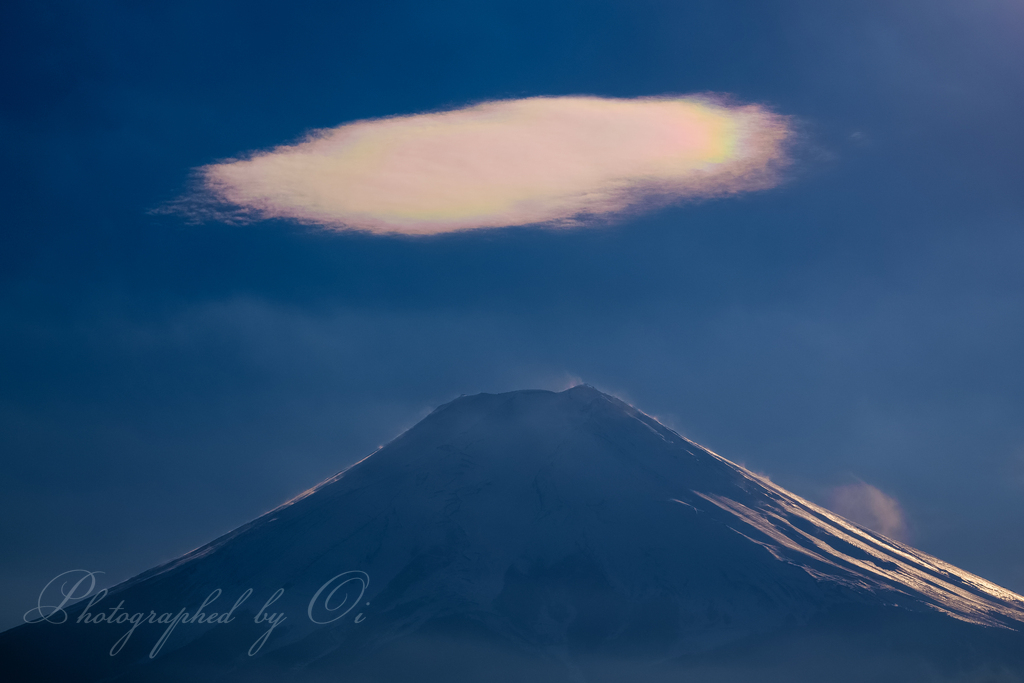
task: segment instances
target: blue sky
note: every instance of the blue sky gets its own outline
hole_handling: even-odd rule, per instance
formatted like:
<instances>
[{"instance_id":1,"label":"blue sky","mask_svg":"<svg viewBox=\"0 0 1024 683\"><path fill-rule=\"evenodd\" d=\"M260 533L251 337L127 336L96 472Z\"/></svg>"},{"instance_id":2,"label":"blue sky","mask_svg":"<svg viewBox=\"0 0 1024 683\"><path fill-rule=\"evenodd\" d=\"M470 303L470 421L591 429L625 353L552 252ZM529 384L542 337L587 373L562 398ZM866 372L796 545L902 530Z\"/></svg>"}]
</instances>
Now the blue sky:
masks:
<instances>
[{"instance_id":1,"label":"blue sky","mask_svg":"<svg viewBox=\"0 0 1024 683\"><path fill-rule=\"evenodd\" d=\"M580 379L623 397L687 436L825 505L837 487L866 482L899 502L911 544L1021 593L1024 587L1024 282L1024 73L1024 8L1010 0L972 2L803 2L175 3L154 7L125 3L6 3L0 14L3 229L0 236L0 537L0 626L15 625L48 578L74 567L106 571L113 582L199 545L343 468L459 393L566 387ZM785 181L775 189L669 207L606 225L566 230L521 227L418 238L328 232L279 219L230 226L151 212L188 190L192 169L235 155L295 141L309 131L357 120L456 108L487 100L564 95L628 98L711 91L791 116L798 140Z\"/></svg>"}]
</instances>

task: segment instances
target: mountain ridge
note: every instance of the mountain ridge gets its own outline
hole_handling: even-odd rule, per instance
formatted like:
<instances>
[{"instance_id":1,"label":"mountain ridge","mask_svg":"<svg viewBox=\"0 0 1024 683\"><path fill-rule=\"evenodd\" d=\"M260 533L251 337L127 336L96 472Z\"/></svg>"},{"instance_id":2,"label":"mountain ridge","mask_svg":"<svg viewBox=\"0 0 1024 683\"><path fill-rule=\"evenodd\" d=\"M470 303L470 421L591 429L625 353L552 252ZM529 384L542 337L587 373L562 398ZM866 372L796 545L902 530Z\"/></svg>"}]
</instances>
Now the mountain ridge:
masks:
<instances>
[{"instance_id":1,"label":"mountain ridge","mask_svg":"<svg viewBox=\"0 0 1024 683\"><path fill-rule=\"evenodd\" d=\"M924 623L942 639L987 643L1015 638L1024 627L1024 598L912 548L854 524L691 441L628 404L586 385L559 392L535 390L461 397L440 406L420 422L372 454L271 511L197 549L112 588L109 597L131 603L198 605L215 588L229 597L254 587L261 601L278 587L284 590L274 608L290 615L251 659L225 645L210 680L232 680L232 671L245 671L246 681L273 664L296 681L361 668L368 680L392 680L379 675L409 643L442 642L459 658L482 642L489 652L515 653L515 662L544 662L543 669L586 681L602 669L585 663L608 657L662 666L806 628L839 613L871 613L875 630L896 622ZM229 629L220 627L176 632L159 658L147 661L141 649L114 662L96 660L105 680L143 680L181 660L187 668ZM310 595L339 572L361 572L367 577L349 619L324 625L303 618ZM13 642L36 652L49 634L72 646L72 633L36 623L0 635L0 653L10 654Z\"/></svg>"}]
</instances>

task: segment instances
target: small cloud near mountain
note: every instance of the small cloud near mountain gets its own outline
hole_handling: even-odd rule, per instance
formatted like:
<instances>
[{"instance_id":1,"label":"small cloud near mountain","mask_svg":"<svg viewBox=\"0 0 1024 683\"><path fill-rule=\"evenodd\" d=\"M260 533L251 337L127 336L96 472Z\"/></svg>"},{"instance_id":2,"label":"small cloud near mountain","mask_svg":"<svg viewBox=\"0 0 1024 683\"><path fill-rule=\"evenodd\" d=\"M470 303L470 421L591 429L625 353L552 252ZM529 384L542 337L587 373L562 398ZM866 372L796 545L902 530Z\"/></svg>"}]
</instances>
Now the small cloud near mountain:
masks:
<instances>
[{"instance_id":1,"label":"small cloud near mountain","mask_svg":"<svg viewBox=\"0 0 1024 683\"><path fill-rule=\"evenodd\" d=\"M872 485L862 482L858 482L837 487L831 491L829 508L855 522L896 540L904 541L907 537L907 525L903 511L898 501Z\"/></svg>"}]
</instances>

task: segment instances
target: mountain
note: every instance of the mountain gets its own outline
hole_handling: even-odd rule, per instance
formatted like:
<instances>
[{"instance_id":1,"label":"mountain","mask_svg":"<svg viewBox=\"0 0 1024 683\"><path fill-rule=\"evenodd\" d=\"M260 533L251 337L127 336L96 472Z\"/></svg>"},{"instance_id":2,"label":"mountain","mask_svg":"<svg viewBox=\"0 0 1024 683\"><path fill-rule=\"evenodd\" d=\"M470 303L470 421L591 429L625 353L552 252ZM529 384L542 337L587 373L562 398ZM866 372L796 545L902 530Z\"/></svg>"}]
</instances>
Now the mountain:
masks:
<instances>
[{"instance_id":1,"label":"mountain","mask_svg":"<svg viewBox=\"0 0 1024 683\"><path fill-rule=\"evenodd\" d=\"M116 586L89 608L87 599L66 610L67 622L25 624L0 635L0 671L8 681L788 681L1024 681L1024 598L947 563L854 524L697 445L623 402L585 385L562 392L530 391L463 397L448 403L374 454L276 509L201 548ZM137 614L142 621L114 657L110 650L133 626L124 618ZM115 623L86 623L97 614L110 614Z\"/></svg>"}]
</instances>

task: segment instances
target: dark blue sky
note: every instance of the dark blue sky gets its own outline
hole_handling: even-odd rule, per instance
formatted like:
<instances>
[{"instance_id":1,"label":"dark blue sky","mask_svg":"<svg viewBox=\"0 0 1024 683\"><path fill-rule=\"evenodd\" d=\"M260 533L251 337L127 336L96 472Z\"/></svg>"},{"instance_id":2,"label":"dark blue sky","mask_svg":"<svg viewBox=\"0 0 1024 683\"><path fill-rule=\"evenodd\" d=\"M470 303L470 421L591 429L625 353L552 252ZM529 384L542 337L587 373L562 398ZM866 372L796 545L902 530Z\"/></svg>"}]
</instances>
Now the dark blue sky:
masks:
<instances>
[{"instance_id":1,"label":"dark blue sky","mask_svg":"<svg viewBox=\"0 0 1024 683\"><path fill-rule=\"evenodd\" d=\"M1024 587L1024 405L1024 8L1014 0L871 2L632 2L344 3L6 3L0 11L3 229L0 238L0 513L0 627L16 624L49 578L74 567L106 571L113 582L202 544L343 468L457 394L536 387L558 389L582 379L634 403L685 435L826 505L832 488L860 480L876 486L903 505L911 544L1020 592ZM149 213L185 191L192 168L351 120L456 107L483 100L569 94L627 97L719 91L795 117L801 134L787 182L774 190L671 208L606 227L565 231L519 228L418 239L327 233L277 220L234 227Z\"/></svg>"}]
</instances>

